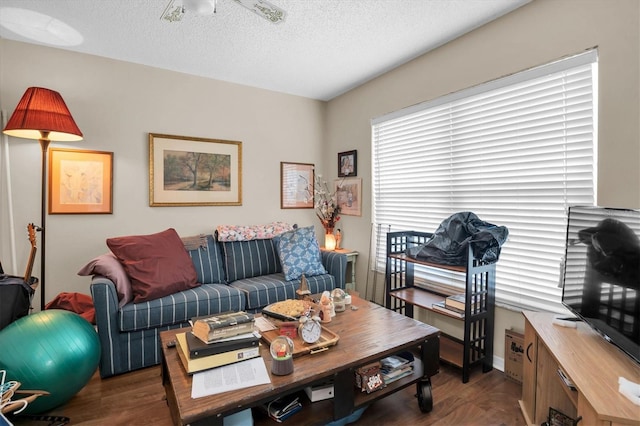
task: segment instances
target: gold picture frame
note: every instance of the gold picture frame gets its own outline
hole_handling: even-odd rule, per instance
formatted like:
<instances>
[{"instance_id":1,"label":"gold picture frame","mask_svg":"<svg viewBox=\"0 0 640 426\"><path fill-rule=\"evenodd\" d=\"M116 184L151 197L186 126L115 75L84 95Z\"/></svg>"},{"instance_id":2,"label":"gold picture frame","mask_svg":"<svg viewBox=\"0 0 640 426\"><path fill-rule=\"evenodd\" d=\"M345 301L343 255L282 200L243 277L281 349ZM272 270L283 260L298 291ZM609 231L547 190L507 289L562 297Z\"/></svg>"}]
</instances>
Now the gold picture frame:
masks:
<instances>
[{"instance_id":1,"label":"gold picture frame","mask_svg":"<svg viewBox=\"0 0 640 426\"><path fill-rule=\"evenodd\" d=\"M280 162L281 192L281 209L297 209L314 208L314 164L303 163Z\"/></svg>"},{"instance_id":2,"label":"gold picture frame","mask_svg":"<svg viewBox=\"0 0 640 426\"><path fill-rule=\"evenodd\" d=\"M182 206L242 206L242 142L194 137L149 133L149 202L151 207Z\"/></svg>"},{"instance_id":3,"label":"gold picture frame","mask_svg":"<svg viewBox=\"0 0 640 426\"><path fill-rule=\"evenodd\" d=\"M340 215L362 216L362 178L343 178L334 180L334 189L337 199L337 203L340 207Z\"/></svg>"},{"instance_id":4,"label":"gold picture frame","mask_svg":"<svg viewBox=\"0 0 640 426\"><path fill-rule=\"evenodd\" d=\"M113 152L51 148L49 152L48 201L48 214L112 214Z\"/></svg>"}]
</instances>

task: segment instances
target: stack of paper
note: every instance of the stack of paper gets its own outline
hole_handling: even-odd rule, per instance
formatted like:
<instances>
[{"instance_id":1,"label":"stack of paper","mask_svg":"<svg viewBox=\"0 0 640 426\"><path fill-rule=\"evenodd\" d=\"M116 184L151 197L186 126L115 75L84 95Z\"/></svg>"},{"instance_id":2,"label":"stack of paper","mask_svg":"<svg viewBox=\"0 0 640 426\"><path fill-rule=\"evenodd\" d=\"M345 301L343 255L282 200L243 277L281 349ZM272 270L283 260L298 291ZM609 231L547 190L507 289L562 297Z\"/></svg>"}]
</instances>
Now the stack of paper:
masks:
<instances>
[{"instance_id":1,"label":"stack of paper","mask_svg":"<svg viewBox=\"0 0 640 426\"><path fill-rule=\"evenodd\" d=\"M413 355L409 352L403 352L403 353L394 355L384 358L380 361L382 368L381 366L382 377L386 385L389 384L401 378L412 374L413 370Z\"/></svg>"}]
</instances>

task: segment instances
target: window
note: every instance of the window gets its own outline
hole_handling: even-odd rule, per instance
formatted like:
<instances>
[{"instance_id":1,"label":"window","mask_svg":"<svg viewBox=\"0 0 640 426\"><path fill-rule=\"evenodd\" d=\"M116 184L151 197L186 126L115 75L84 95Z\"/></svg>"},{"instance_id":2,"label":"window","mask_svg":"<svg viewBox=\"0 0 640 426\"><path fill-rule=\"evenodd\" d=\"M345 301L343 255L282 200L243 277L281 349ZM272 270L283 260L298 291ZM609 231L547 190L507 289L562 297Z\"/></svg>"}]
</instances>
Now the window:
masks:
<instances>
[{"instance_id":1,"label":"window","mask_svg":"<svg viewBox=\"0 0 640 426\"><path fill-rule=\"evenodd\" d=\"M445 217L459 211L473 211L483 220L509 228L509 239L503 246L496 274L496 299L498 303L523 308L556 311L560 309L561 289L559 285L561 260L564 254L568 205L595 205L597 134L597 53L596 49L395 112L372 120L373 182L373 219L379 247L385 247L384 239L387 231L413 230L433 232ZM463 286L458 278L451 276L429 276L429 285ZM384 271L384 248L377 250L376 267Z\"/></svg>"}]
</instances>

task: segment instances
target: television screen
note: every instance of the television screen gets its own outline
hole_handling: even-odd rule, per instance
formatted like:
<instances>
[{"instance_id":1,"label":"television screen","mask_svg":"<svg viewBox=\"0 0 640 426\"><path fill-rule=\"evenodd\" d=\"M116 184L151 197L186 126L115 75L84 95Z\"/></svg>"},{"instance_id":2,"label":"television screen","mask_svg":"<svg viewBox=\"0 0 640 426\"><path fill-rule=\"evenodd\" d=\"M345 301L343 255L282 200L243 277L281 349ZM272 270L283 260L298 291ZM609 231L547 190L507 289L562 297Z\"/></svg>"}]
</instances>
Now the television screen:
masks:
<instances>
[{"instance_id":1,"label":"television screen","mask_svg":"<svg viewBox=\"0 0 640 426\"><path fill-rule=\"evenodd\" d=\"M573 312L612 343L619 347L640 364L640 304L639 300L640 282L640 210L573 206L569 208L568 217L562 303Z\"/></svg>"}]
</instances>

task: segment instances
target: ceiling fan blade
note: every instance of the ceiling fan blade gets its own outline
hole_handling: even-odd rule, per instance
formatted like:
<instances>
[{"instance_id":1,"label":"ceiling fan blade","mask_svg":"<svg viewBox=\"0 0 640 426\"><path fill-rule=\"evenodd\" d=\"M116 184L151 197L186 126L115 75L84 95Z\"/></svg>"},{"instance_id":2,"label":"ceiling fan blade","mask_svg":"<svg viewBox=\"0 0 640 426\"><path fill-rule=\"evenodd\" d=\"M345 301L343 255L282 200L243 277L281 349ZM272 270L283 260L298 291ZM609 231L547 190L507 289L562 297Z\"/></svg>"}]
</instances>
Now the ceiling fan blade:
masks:
<instances>
[{"instance_id":1,"label":"ceiling fan blade","mask_svg":"<svg viewBox=\"0 0 640 426\"><path fill-rule=\"evenodd\" d=\"M171 22L181 21L184 14L184 9L181 1L169 0L167 5L161 16L161 20L165 20Z\"/></svg>"},{"instance_id":2,"label":"ceiling fan blade","mask_svg":"<svg viewBox=\"0 0 640 426\"><path fill-rule=\"evenodd\" d=\"M287 13L282 9L265 0L233 0L237 3L248 9L258 15L274 23L279 23L283 21Z\"/></svg>"}]
</instances>

